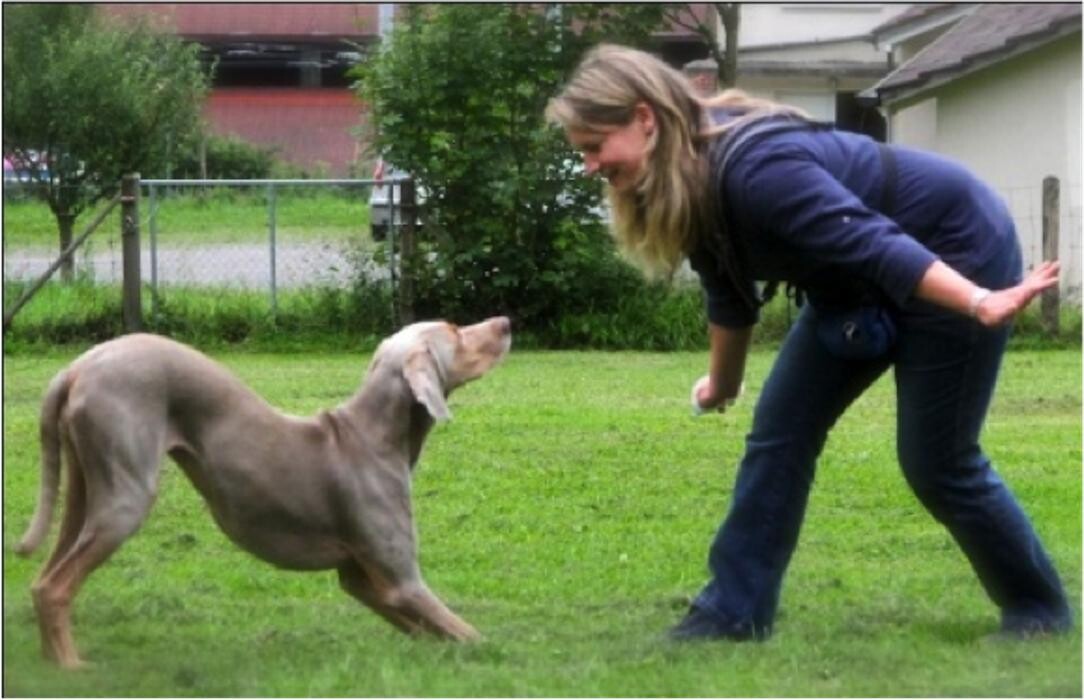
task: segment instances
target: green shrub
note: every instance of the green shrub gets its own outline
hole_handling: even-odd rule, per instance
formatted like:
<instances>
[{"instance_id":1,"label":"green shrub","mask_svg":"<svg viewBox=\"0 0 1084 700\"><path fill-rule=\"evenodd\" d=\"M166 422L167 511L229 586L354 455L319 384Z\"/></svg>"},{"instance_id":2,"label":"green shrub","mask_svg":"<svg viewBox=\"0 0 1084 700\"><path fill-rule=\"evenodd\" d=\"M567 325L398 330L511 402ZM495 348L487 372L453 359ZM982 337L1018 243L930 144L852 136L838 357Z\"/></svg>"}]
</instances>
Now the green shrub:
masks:
<instances>
[{"instance_id":1,"label":"green shrub","mask_svg":"<svg viewBox=\"0 0 1084 700\"><path fill-rule=\"evenodd\" d=\"M206 177L214 179L265 179L271 177L276 165L275 149L258 146L232 136L207 136L206 141ZM185 148L173 168L172 177L186 179L197 179L202 177L198 141Z\"/></svg>"},{"instance_id":2,"label":"green shrub","mask_svg":"<svg viewBox=\"0 0 1084 700\"><path fill-rule=\"evenodd\" d=\"M158 298L157 313L153 313L149 288L143 291L145 328L203 347L237 346L276 351L372 347L394 330L392 293L385 282L361 282L348 289L316 286L278 293L276 313L272 313L267 291L168 286ZM565 313L533 325L513 316L516 348L666 351L702 351L708 349L702 292L697 284L645 285L634 274L615 265L619 275L631 274L622 284L638 283L619 296L580 296L564 300ZM69 285L49 282L21 312L4 336L4 352L19 353L47 346L95 343L123 334L120 288L83 279ZM1081 308L1065 304L1062 310L1060 332L1054 336L1042 329L1037 308L1029 308L1018 320L1009 346L1013 349L1079 348L1081 340ZM799 311L782 293L761 310L761 319L754 332L754 343L762 348L778 346ZM6 299L18 299L27 284L7 281L3 287ZM447 318L458 323L471 323L500 310ZM418 319L439 317L420 312Z\"/></svg>"},{"instance_id":3,"label":"green shrub","mask_svg":"<svg viewBox=\"0 0 1084 700\"><path fill-rule=\"evenodd\" d=\"M658 7L640 14L633 6L616 6L604 17L574 5L563 6L560 13L543 13L518 5L409 5L388 47L358 69L360 95L370 106L375 150L412 175L427 192L417 258L412 262L416 304L421 315L468 318L499 312L511 315L521 327L541 336L565 323L569 329L560 333L571 343L580 343L582 319L616 315L627 297L644 294L645 286L613 256L613 246L595 211L601 196L600 182L576 172L579 159L559 131L544 124L545 104L578 59L584 42L620 38L626 43L646 42L660 20ZM620 333L610 328L605 336L616 339Z\"/></svg>"}]
</instances>

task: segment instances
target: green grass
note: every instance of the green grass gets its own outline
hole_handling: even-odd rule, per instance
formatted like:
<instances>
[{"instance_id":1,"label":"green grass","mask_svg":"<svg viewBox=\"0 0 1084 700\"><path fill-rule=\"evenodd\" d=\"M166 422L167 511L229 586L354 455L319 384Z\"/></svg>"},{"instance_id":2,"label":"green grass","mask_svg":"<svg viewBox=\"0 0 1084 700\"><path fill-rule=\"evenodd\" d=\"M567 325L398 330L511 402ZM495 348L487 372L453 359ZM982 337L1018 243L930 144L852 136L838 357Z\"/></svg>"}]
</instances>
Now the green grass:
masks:
<instances>
[{"instance_id":1,"label":"green grass","mask_svg":"<svg viewBox=\"0 0 1084 700\"><path fill-rule=\"evenodd\" d=\"M182 242L186 245L216 245L266 242L268 234L268 208L264 188L215 189L204 196L187 193L163 198L159 192L157 223L161 246ZM344 189L344 194L313 186L297 186L292 188L278 188L276 198L276 236L280 242L322 240L346 240L369 235L368 187L360 186ZM58 236L55 218L44 203L36 200L5 201L3 208L3 232L6 248L35 248L52 250L57 246ZM92 237L120 236L120 208L111 213ZM79 235L104 206L104 202L80 215L75 224L74 235ZM145 190L140 205L141 225L145 231L149 230L150 201Z\"/></svg>"},{"instance_id":2,"label":"green grass","mask_svg":"<svg viewBox=\"0 0 1084 700\"><path fill-rule=\"evenodd\" d=\"M74 356L68 351L4 357L4 695L9 696L424 696L454 697L857 696L1081 696L1080 634L1026 643L991 641L998 617L958 549L909 494L894 459L892 381L877 383L839 423L823 454L800 545L786 579L775 637L763 644L672 645L660 639L705 580L705 550L727 506L750 412L774 353L758 351L749 359L748 398L726 415L693 420L686 411L687 387L704 368L704 354L513 352L504 366L452 396L453 421L434 430L414 479L414 498L423 572L434 591L486 635L484 642L467 646L406 638L339 591L333 573L282 573L239 551L216 529L195 492L172 463L164 468L160 498L145 527L90 579L75 604L75 635L83 654L97 665L85 672L63 673L42 662L27 589L48 549L24 561L10 552L30 516L38 484L36 413L47 379ZM1067 351L1009 353L989 421L984 445L1034 521L1079 611L1081 583L1081 353ZM368 357L352 354L265 354L215 353L278 408L302 415L337 404L356 387Z\"/></svg>"}]
</instances>

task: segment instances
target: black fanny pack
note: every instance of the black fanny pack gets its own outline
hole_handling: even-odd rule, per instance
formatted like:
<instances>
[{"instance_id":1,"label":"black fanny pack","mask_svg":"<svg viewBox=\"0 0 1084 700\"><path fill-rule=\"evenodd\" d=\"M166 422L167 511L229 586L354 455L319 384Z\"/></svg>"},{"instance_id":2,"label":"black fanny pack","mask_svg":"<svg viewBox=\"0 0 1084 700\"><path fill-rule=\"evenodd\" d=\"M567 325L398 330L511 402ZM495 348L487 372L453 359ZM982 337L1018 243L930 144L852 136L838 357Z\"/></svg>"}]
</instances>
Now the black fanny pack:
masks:
<instances>
[{"instance_id":1,"label":"black fanny pack","mask_svg":"<svg viewBox=\"0 0 1084 700\"><path fill-rule=\"evenodd\" d=\"M870 360L882 357L892 349L897 336L896 324L888 310L879 304L869 304L848 308L818 308L814 303L817 336L824 347L834 356L846 359Z\"/></svg>"}]
</instances>

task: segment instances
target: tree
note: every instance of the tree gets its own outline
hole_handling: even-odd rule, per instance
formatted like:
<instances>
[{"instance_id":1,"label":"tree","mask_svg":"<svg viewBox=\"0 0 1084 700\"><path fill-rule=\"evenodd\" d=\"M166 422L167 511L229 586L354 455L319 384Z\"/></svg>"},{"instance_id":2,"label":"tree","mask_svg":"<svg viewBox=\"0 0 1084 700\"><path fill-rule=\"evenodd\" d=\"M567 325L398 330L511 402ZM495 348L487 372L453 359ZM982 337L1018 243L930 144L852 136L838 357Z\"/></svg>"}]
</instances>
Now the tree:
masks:
<instances>
[{"instance_id":1,"label":"tree","mask_svg":"<svg viewBox=\"0 0 1084 700\"><path fill-rule=\"evenodd\" d=\"M171 149L200 128L200 113L208 82L199 64L199 48L140 24L121 25L107 23L90 4L14 4L5 7L3 33L3 138L5 154L19 168L29 172L57 221L61 251L71 243L73 221L88 207L117 191L122 175L132 172L154 173L160 170ZM70 259L62 270L66 280L72 276Z\"/></svg>"},{"instance_id":2,"label":"tree","mask_svg":"<svg viewBox=\"0 0 1084 700\"><path fill-rule=\"evenodd\" d=\"M471 318L501 310L512 313L520 324L542 326L565 313L604 304L636 275L613 256L611 240L591 210L599 205L600 183L577 174L578 160L559 131L544 125L544 107L588 46L603 40L645 45L662 16L658 6L565 5L547 12L526 4L405 5L389 44L359 69L361 97L368 103L374 145L386 159L411 173L427 193L424 234L418 245L419 262L404 261L413 270L415 310L419 317Z\"/></svg>"},{"instance_id":3,"label":"tree","mask_svg":"<svg viewBox=\"0 0 1084 700\"><path fill-rule=\"evenodd\" d=\"M678 4L666 5L665 17L669 22L694 32L701 37L717 67L719 87L724 88L735 86L737 81L738 57L738 38L740 19L740 3L711 3L713 8L723 28L724 42L719 41L714 17L709 14L707 18L697 17L690 4Z\"/></svg>"}]
</instances>

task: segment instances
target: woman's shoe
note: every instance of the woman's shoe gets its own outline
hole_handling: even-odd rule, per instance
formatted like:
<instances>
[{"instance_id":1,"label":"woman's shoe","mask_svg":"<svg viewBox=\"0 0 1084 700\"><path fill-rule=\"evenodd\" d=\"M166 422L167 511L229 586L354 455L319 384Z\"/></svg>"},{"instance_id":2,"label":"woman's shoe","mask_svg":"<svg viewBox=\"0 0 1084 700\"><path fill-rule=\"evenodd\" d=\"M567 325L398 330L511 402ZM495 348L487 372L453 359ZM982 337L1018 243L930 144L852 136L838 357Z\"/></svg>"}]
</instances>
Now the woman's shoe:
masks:
<instances>
[{"instance_id":1,"label":"woman's shoe","mask_svg":"<svg viewBox=\"0 0 1084 700\"><path fill-rule=\"evenodd\" d=\"M682 620L668 631L667 638L673 641L694 641L729 640L733 641L762 640L768 637L771 629L763 630L758 634L753 625L749 623L730 623L716 615L704 609L693 605Z\"/></svg>"}]
</instances>

